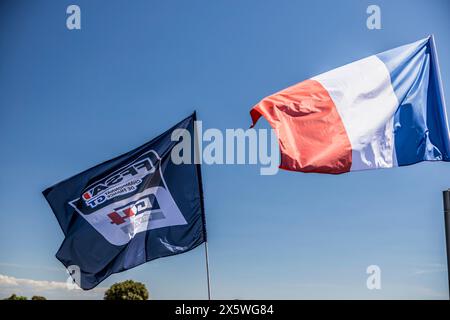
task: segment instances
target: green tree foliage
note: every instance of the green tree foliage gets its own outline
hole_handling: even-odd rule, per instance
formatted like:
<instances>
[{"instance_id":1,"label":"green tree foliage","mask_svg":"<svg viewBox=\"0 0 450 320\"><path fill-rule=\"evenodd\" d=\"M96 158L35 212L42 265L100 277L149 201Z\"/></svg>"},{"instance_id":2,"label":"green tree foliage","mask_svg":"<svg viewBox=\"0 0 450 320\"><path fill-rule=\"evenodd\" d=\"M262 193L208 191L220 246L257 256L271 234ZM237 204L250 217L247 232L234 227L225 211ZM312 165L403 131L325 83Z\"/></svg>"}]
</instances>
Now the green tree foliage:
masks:
<instances>
[{"instance_id":1,"label":"green tree foliage","mask_svg":"<svg viewBox=\"0 0 450 320\"><path fill-rule=\"evenodd\" d=\"M113 284L105 293L104 300L147 300L149 296L148 292L145 285L139 282L135 282L131 280L128 280L123 282Z\"/></svg>"},{"instance_id":2,"label":"green tree foliage","mask_svg":"<svg viewBox=\"0 0 450 320\"><path fill-rule=\"evenodd\" d=\"M31 300L47 300L45 297L41 296L35 296L37 295L33 296L32 296Z\"/></svg>"},{"instance_id":3,"label":"green tree foliage","mask_svg":"<svg viewBox=\"0 0 450 320\"><path fill-rule=\"evenodd\" d=\"M17 296L16 294L12 294L11 296L3 300L27 300L27 297L23 296Z\"/></svg>"}]
</instances>

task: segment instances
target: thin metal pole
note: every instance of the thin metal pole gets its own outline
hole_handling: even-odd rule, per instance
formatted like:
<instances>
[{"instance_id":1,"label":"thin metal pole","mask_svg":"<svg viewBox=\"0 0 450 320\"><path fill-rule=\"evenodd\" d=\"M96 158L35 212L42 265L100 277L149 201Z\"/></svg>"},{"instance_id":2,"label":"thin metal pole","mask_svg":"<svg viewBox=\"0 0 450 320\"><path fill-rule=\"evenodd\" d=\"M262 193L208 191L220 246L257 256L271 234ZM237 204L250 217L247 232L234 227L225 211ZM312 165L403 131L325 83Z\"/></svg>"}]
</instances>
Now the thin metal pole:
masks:
<instances>
[{"instance_id":1,"label":"thin metal pole","mask_svg":"<svg viewBox=\"0 0 450 320\"><path fill-rule=\"evenodd\" d=\"M211 294L210 279L209 264L208 249L208 245L207 241L204 242L205 252L206 272L207 276L207 284L208 296L208 300L211 300Z\"/></svg>"},{"instance_id":2,"label":"thin metal pole","mask_svg":"<svg viewBox=\"0 0 450 320\"><path fill-rule=\"evenodd\" d=\"M450 190L445 190L447 191L443 191L444 216L444 221L446 245L447 261L447 273L448 277L449 293L449 300L450 298L450 232Z\"/></svg>"},{"instance_id":3,"label":"thin metal pole","mask_svg":"<svg viewBox=\"0 0 450 320\"><path fill-rule=\"evenodd\" d=\"M207 278L207 286L208 300L211 300L211 294L210 277L209 264L208 247L207 238L206 223L206 219L204 203L204 198L202 177L201 170L201 163L195 163L196 167L198 179L200 194L200 203L202 215L203 225L203 230L205 253L206 274ZM199 145L199 140L196 121L197 121L196 113L195 110L193 114L194 128L194 150L195 154L194 159L201 159L199 155L201 151Z\"/></svg>"}]
</instances>

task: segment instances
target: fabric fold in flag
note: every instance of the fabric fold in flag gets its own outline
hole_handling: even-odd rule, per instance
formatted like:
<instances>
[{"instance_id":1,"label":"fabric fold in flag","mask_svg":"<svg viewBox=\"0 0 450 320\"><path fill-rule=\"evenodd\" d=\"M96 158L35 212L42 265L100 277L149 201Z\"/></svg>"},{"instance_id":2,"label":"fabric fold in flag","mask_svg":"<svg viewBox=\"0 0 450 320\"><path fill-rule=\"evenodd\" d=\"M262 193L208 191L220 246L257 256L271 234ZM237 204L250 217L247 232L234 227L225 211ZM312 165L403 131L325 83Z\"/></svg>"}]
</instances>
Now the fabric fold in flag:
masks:
<instances>
[{"instance_id":1,"label":"fabric fold in flag","mask_svg":"<svg viewBox=\"0 0 450 320\"><path fill-rule=\"evenodd\" d=\"M148 261L189 251L206 241L206 236L200 166L192 161L188 163L174 164L171 160L171 151L178 142L171 140L172 133L178 129L187 131L194 138L195 113L159 136L140 147L113 159L100 164L55 185L47 189L43 193L51 207L66 237L56 255L68 270L73 271L72 278L82 289L91 289L110 275L132 268ZM191 139L191 150L194 150L194 139Z\"/></svg>"},{"instance_id":2,"label":"fabric fold in flag","mask_svg":"<svg viewBox=\"0 0 450 320\"><path fill-rule=\"evenodd\" d=\"M263 99L250 112L254 126L262 115L277 133L279 141L281 156L280 168L295 171L337 174L352 171L403 166L425 161L450 161L449 135L446 113L433 37L431 36L422 40L365 58L324 73L285 89Z\"/></svg>"}]
</instances>

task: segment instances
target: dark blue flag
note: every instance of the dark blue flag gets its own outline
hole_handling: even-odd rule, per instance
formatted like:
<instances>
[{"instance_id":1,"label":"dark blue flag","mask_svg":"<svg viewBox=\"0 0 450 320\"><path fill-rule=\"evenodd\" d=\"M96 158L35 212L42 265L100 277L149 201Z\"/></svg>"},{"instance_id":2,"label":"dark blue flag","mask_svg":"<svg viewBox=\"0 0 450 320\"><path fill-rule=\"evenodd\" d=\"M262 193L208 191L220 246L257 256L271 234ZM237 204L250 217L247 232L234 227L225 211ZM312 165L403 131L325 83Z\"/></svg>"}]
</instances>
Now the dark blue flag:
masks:
<instances>
[{"instance_id":1,"label":"dark blue flag","mask_svg":"<svg viewBox=\"0 0 450 320\"><path fill-rule=\"evenodd\" d=\"M56 256L69 270L79 270L80 274L73 277L83 289L92 289L109 275L129 269L151 260L181 253L191 250L206 241L206 236L200 166L192 163L174 164L171 159L171 151L178 142L172 141L171 136L175 129L186 129L190 134L191 150L194 150L194 129L195 113L143 146L107 161L46 189L43 193L50 205L64 233L65 238Z\"/></svg>"}]
</instances>

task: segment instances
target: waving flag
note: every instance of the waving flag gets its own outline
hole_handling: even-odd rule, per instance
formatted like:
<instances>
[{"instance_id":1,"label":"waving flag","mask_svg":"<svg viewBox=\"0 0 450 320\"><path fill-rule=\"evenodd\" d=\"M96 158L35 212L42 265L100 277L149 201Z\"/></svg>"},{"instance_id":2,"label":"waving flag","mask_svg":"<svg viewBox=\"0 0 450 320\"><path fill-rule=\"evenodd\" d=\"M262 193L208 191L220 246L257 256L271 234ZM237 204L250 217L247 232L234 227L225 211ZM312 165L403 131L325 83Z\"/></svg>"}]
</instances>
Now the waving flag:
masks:
<instances>
[{"instance_id":1,"label":"waving flag","mask_svg":"<svg viewBox=\"0 0 450 320\"><path fill-rule=\"evenodd\" d=\"M265 98L250 111L254 126L261 116L265 117L278 134L281 156L280 168L294 171L328 173L335 174L359 170L404 166L424 161L450 161L449 134L445 106L433 36L425 39L384 52L346 65L314 77Z\"/></svg>"},{"instance_id":2,"label":"waving flag","mask_svg":"<svg viewBox=\"0 0 450 320\"><path fill-rule=\"evenodd\" d=\"M199 164L182 164L176 165L170 160L171 150L178 143L171 140L171 133L177 129L187 129L194 138L194 114L146 144L125 154L96 166L43 191L64 233L65 238L56 256L69 270L79 270L80 275L73 275L73 279L79 279L78 285L84 289L91 289L111 274L123 271L157 258L183 253L196 247L206 240L200 171Z\"/></svg>"}]
</instances>

